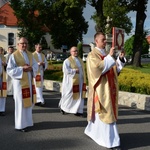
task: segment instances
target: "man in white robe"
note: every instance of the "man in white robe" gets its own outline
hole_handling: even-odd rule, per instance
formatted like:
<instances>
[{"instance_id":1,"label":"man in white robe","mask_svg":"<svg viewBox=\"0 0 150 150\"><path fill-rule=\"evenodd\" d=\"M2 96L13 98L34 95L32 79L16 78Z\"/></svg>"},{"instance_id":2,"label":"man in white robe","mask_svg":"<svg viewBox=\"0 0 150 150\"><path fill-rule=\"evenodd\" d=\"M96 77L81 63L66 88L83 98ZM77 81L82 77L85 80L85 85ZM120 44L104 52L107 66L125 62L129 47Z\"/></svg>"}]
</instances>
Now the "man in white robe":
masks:
<instances>
[{"instance_id":1,"label":"man in white robe","mask_svg":"<svg viewBox=\"0 0 150 150\"><path fill-rule=\"evenodd\" d=\"M116 124L118 112L118 100L117 75L121 70L125 64L126 60L124 57L124 52L120 53L118 58L116 62L114 58L113 57L115 48L114 50L113 46L110 50L108 56L106 53L105 49L104 49L106 45L106 39L104 34L100 32L99 32L95 34L94 38L96 45L96 46L89 54L87 60L87 68L89 87L88 108L88 124L84 132L84 133L92 139L98 144L101 146L112 149L116 150L120 150L121 149L120 144L120 139L117 128ZM113 76L109 75L113 72Z\"/></svg>"},{"instance_id":2,"label":"man in white robe","mask_svg":"<svg viewBox=\"0 0 150 150\"><path fill-rule=\"evenodd\" d=\"M14 91L14 95L13 96L15 104L15 129L19 131L25 132L29 129L26 128L29 127L33 126L32 112L33 104L33 96L35 93L35 88L33 91L33 87L35 86L32 85L33 79L34 76L35 78L38 68L38 66L36 61L33 56L27 49L28 42L26 38L22 37L19 39L18 46L18 50L17 50L10 56L7 67L7 72L8 74L12 79ZM24 89L23 90L23 85L25 85L28 84L28 88ZM25 81L23 82L24 75L26 75ZM19 63L20 62L24 65L18 65ZM24 101L24 99L26 100L28 101Z\"/></svg>"},{"instance_id":3,"label":"man in white robe","mask_svg":"<svg viewBox=\"0 0 150 150\"><path fill-rule=\"evenodd\" d=\"M42 45L40 44L36 44L35 47L35 53L34 51L33 55L38 64L38 72L35 79L34 80L36 88L37 103L34 105L43 106L45 105L45 101L43 97L43 79L45 69L46 71L47 65L48 64L44 54L40 51L42 51Z\"/></svg>"},{"instance_id":4,"label":"man in white robe","mask_svg":"<svg viewBox=\"0 0 150 150\"><path fill-rule=\"evenodd\" d=\"M77 46L76 48L75 46L71 48L70 51L71 56L64 61L63 66L63 75L61 101L60 99L59 105L62 114L66 113L70 113L74 114L78 116L83 116L84 101L86 88L86 80L84 66L83 61L78 57L78 53ZM76 83L74 84L73 80L76 80ZM77 80L76 78L77 76Z\"/></svg>"},{"instance_id":5,"label":"man in white robe","mask_svg":"<svg viewBox=\"0 0 150 150\"><path fill-rule=\"evenodd\" d=\"M7 95L13 95L13 88L12 81L11 77L7 74L6 73L7 87ZM10 46L11 47L8 47L7 53L8 54L4 55L6 59L7 64L8 62L8 61L10 57L10 56L14 51L14 47Z\"/></svg>"},{"instance_id":6,"label":"man in white robe","mask_svg":"<svg viewBox=\"0 0 150 150\"><path fill-rule=\"evenodd\" d=\"M6 60L4 56L4 50L1 46L0 48L0 69L1 67L0 72L0 116L5 116L6 102L7 92L6 77L6 68L5 70L6 66Z\"/></svg>"}]
</instances>

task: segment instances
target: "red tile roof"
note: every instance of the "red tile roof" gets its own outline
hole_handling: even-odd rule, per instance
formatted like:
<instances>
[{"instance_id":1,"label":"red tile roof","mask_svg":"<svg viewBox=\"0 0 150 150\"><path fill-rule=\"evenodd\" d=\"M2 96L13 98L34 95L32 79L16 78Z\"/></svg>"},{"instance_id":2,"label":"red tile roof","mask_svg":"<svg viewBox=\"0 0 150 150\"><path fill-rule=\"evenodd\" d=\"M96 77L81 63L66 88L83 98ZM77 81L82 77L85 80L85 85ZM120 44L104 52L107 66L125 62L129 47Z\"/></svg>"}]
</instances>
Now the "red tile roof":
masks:
<instances>
[{"instance_id":1,"label":"red tile roof","mask_svg":"<svg viewBox=\"0 0 150 150\"><path fill-rule=\"evenodd\" d=\"M17 19L15 15L14 16L14 11L10 6L9 2L7 3L0 8L0 25L13 26L17 26Z\"/></svg>"}]
</instances>

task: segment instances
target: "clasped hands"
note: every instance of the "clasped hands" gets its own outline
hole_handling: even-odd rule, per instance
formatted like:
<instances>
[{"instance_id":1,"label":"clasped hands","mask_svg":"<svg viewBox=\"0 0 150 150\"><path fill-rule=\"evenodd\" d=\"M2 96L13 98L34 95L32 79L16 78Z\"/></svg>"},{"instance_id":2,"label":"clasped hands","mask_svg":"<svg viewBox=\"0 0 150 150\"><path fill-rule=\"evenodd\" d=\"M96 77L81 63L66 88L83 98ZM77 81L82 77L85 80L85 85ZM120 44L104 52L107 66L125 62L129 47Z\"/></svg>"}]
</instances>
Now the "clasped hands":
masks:
<instances>
[{"instance_id":1,"label":"clasped hands","mask_svg":"<svg viewBox=\"0 0 150 150\"><path fill-rule=\"evenodd\" d=\"M32 67L27 64L26 63L23 67L23 71L25 72L29 72L32 71Z\"/></svg>"},{"instance_id":2,"label":"clasped hands","mask_svg":"<svg viewBox=\"0 0 150 150\"><path fill-rule=\"evenodd\" d=\"M46 64L43 62L38 62L38 65L41 66L41 65L44 66Z\"/></svg>"},{"instance_id":3,"label":"clasped hands","mask_svg":"<svg viewBox=\"0 0 150 150\"><path fill-rule=\"evenodd\" d=\"M77 67L76 72L78 75L79 73L79 69Z\"/></svg>"}]
</instances>

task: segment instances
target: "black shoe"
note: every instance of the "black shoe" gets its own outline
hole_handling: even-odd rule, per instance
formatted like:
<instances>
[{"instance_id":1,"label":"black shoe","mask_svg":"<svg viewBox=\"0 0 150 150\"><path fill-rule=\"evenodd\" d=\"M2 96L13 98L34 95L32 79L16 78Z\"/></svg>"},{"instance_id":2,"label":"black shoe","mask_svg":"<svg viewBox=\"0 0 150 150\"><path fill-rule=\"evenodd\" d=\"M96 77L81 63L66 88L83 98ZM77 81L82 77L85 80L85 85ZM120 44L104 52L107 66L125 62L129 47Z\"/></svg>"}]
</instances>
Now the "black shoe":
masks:
<instances>
[{"instance_id":1,"label":"black shoe","mask_svg":"<svg viewBox=\"0 0 150 150\"><path fill-rule=\"evenodd\" d=\"M24 132L28 132L29 131L25 128L23 129L16 129L16 131Z\"/></svg>"},{"instance_id":2,"label":"black shoe","mask_svg":"<svg viewBox=\"0 0 150 150\"><path fill-rule=\"evenodd\" d=\"M119 145L118 147L110 148L113 150L121 150L121 147Z\"/></svg>"},{"instance_id":3,"label":"black shoe","mask_svg":"<svg viewBox=\"0 0 150 150\"><path fill-rule=\"evenodd\" d=\"M35 106L40 106L41 104L41 102L37 102L39 103L35 103Z\"/></svg>"},{"instance_id":4,"label":"black shoe","mask_svg":"<svg viewBox=\"0 0 150 150\"><path fill-rule=\"evenodd\" d=\"M83 113L77 113L73 115L76 115L74 116L84 117Z\"/></svg>"},{"instance_id":5,"label":"black shoe","mask_svg":"<svg viewBox=\"0 0 150 150\"><path fill-rule=\"evenodd\" d=\"M61 108L60 111L63 116L65 114L65 110L64 112Z\"/></svg>"},{"instance_id":6,"label":"black shoe","mask_svg":"<svg viewBox=\"0 0 150 150\"><path fill-rule=\"evenodd\" d=\"M5 116L5 112L0 112L0 116Z\"/></svg>"},{"instance_id":7,"label":"black shoe","mask_svg":"<svg viewBox=\"0 0 150 150\"><path fill-rule=\"evenodd\" d=\"M40 105L42 107L46 106L44 105L46 104L41 102Z\"/></svg>"}]
</instances>

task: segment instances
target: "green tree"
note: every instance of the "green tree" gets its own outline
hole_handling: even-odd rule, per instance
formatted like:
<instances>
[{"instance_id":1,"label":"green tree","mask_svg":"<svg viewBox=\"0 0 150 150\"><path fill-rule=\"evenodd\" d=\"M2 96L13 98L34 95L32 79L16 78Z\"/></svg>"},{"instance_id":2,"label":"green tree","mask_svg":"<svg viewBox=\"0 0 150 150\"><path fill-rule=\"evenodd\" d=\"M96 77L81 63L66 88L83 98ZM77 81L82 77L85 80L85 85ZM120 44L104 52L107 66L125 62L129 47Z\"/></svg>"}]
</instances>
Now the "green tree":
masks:
<instances>
[{"instance_id":1,"label":"green tree","mask_svg":"<svg viewBox=\"0 0 150 150\"><path fill-rule=\"evenodd\" d=\"M95 8L96 11L93 16L92 14L92 18L96 23L96 31L101 31L105 32L106 30L106 20L108 16L113 19L110 25L110 28L115 27L123 28L127 34L130 33L130 32L132 28L132 24L130 19L127 15L127 13L130 11L127 8L127 6L122 5L121 0L88 0L88 2L91 6Z\"/></svg>"},{"instance_id":2,"label":"green tree","mask_svg":"<svg viewBox=\"0 0 150 150\"><path fill-rule=\"evenodd\" d=\"M136 19L135 32L135 36L133 44L133 51L132 62L133 66L140 67L141 65L141 55L143 47L142 48L143 39L146 35L144 32L144 23L146 18L146 14L145 14L147 6L148 0L88 0L89 4L94 7L95 7L96 11L93 17L95 17L93 19L95 20L97 25L101 24L100 25L104 32L104 24L106 24L106 16L110 16L113 20L111 26L111 27L114 26L122 28L124 28L126 33L128 34L131 30L131 22L129 18L127 17L127 13L131 11L136 11ZM96 9L99 7L100 10ZM98 6L98 4L100 5L102 6Z\"/></svg>"},{"instance_id":3,"label":"green tree","mask_svg":"<svg viewBox=\"0 0 150 150\"><path fill-rule=\"evenodd\" d=\"M87 33L88 25L83 16L83 8L84 8L86 4L85 0L80 1L78 0L58 0L60 1L55 1L51 3L51 7L50 10L47 6L47 12L49 12L50 16L46 16L49 18L45 19L51 23L46 23L50 30L50 33L52 38L52 42L55 48L59 48L63 45L67 45L69 49L73 45L77 45L77 43L83 39L83 34L85 34Z\"/></svg>"},{"instance_id":4,"label":"green tree","mask_svg":"<svg viewBox=\"0 0 150 150\"><path fill-rule=\"evenodd\" d=\"M81 42L80 41L77 45L78 50L78 54L81 59L83 56L83 43Z\"/></svg>"},{"instance_id":5,"label":"green tree","mask_svg":"<svg viewBox=\"0 0 150 150\"><path fill-rule=\"evenodd\" d=\"M20 27L20 31L19 36L26 36L28 39L30 43L31 47L36 43L40 41L42 36L45 35L45 27L48 29L52 39L52 44L53 44L55 48L61 48L62 45L68 45L66 46L70 47L73 45L77 45L78 41L83 39L82 38L83 34L87 33L88 24L85 20L82 14L83 14L83 7L84 9L86 3L85 0L80 1L78 0L43 0L45 1L37 0L23 0L25 1L19 0L10 0L11 3L11 7L14 9L16 17L18 18L18 26Z\"/></svg>"},{"instance_id":6,"label":"green tree","mask_svg":"<svg viewBox=\"0 0 150 150\"><path fill-rule=\"evenodd\" d=\"M133 54L133 45L135 37L134 35L127 40L126 41L124 47L126 54L127 55L128 55L132 56ZM142 48L143 46L142 54L148 54L149 45L146 39L147 38L143 38Z\"/></svg>"},{"instance_id":7,"label":"green tree","mask_svg":"<svg viewBox=\"0 0 150 150\"><path fill-rule=\"evenodd\" d=\"M136 11L136 21L135 32L135 36L133 46L133 51L132 62L133 66L137 67L141 67L141 54L143 50L143 40L146 36L146 33L144 33L144 23L146 18L146 14L145 13L148 0L131 0L131 7L133 11Z\"/></svg>"},{"instance_id":8,"label":"green tree","mask_svg":"<svg viewBox=\"0 0 150 150\"><path fill-rule=\"evenodd\" d=\"M43 27L43 23L42 20L43 16L40 13L40 9L44 8L43 2L40 0L36 0L32 1L28 0L21 1L23 0L10 0L10 5L13 9L15 14L18 19L18 26L20 31L18 35L20 36L18 37L27 37L27 38L29 42L30 47L33 51L34 47L34 44L39 43L41 38L45 33L45 32L42 27Z\"/></svg>"}]
</instances>

